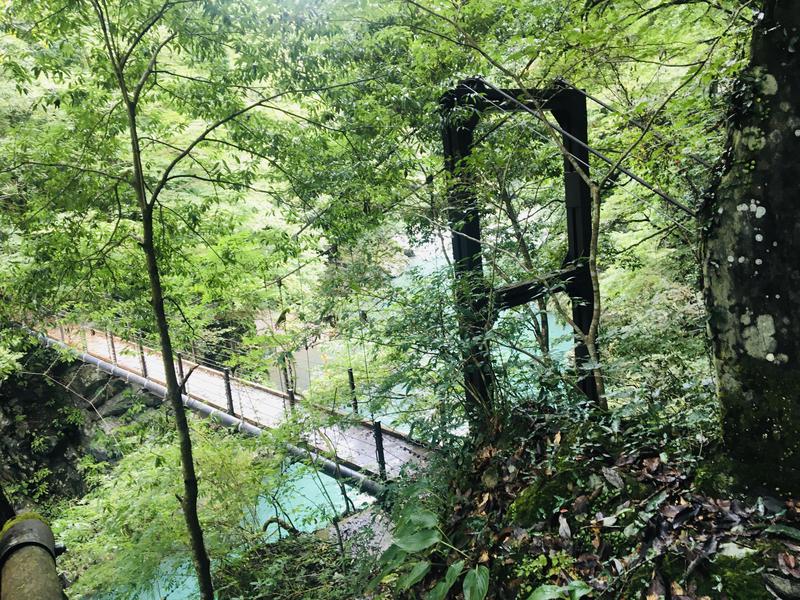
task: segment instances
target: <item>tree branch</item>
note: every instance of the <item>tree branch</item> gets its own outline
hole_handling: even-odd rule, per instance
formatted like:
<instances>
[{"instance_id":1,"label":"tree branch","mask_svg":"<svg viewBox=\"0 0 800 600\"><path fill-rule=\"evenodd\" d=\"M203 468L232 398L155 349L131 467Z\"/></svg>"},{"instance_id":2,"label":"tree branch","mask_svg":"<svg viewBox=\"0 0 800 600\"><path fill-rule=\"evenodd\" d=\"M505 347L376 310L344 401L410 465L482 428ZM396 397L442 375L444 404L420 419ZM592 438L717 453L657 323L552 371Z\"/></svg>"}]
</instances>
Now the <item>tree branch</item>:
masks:
<instances>
[{"instance_id":1,"label":"tree branch","mask_svg":"<svg viewBox=\"0 0 800 600\"><path fill-rule=\"evenodd\" d=\"M177 32L173 32L163 41L155 49L147 66L143 72L133 91L133 96L131 101L135 106L138 102L139 98L148 78L152 73L155 67L158 55L163 48L177 36Z\"/></svg>"},{"instance_id":2,"label":"tree branch","mask_svg":"<svg viewBox=\"0 0 800 600\"><path fill-rule=\"evenodd\" d=\"M152 207L157 200L158 196L168 182L172 172L177 166L194 148L205 140L213 132L227 123L256 108L261 107L274 100L287 95L307 93L344 87L376 79L374 76L340 84L335 84L328 86L283 91L259 100L231 113L210 125L199 135L167 166L152 193L148 204Z\"/></svg>"}]
</instances>

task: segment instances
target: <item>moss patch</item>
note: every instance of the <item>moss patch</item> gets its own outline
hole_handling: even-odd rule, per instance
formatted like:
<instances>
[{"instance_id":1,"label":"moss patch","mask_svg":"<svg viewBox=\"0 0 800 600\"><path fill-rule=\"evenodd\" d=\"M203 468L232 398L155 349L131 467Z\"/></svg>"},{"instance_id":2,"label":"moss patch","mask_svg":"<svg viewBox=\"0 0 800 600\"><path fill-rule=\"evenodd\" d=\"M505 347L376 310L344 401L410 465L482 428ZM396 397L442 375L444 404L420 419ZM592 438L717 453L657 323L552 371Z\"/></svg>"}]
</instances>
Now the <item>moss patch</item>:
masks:
<instances>
[{"instance_id":1,"label":"moss patch","mask_svg":"<svg viewBox=\"0 0 800 600\"><path fill-rule=\"evenodd\" d=\"M703 594L712 596L724 593L730 598L739 598L751 600L767 600L774 597L767 591L763 578L763 573L765 566L765 558L759 554L753 554L742 558L737 558L725 556L718 556L709 564L707 575L698 580L698 591Z\"/></svg>"},{"instance_id":2,"label":"moss patch","mask_svg":"<svg viewBox=\"0 0 800 600\"><path fill-rule=\"evenodd\" d=\"M540 477L531 485L520 493L511 506L510 513L511 520L520 527L529 527L538 522L546 519L572 495L573 482L570 473L562 472L549 477Z\"/></svg>"},{"instance_id":3,"label":"moss patch","mask_svg":"<svg viewBox=\"0 0 800 600\"><path fill-rule=\"evenodd\" d=\"M8 520L0 531L0 537L4 535L10 528L16 524L26 520L38 520L44 523L49 526L47 520L37 513L33 512L27 512L19 515L13 518Z\"/></svg>"}]
</instances>

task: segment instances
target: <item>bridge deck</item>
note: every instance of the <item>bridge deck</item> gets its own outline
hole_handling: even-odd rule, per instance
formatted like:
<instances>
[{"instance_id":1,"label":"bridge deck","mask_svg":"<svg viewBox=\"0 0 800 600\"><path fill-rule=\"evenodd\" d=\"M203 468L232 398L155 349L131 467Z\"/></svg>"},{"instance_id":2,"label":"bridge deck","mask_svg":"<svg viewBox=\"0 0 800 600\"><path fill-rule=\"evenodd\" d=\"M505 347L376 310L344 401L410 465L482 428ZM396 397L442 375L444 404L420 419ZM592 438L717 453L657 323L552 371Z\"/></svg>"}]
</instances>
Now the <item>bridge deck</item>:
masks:
<instances>
[{"instance_id":1,"label":"bridge deck","mask_svg":"<svg viewBox=\"0 0 800 600\"><path fill-rule=\"evenodd\" d=\"M375 440L372 428L369 424L359 421L325 426L305 435L306 443L323 452L334 452L339 461L375 476L379 473ZM252 382L231 376L231 388L235 414L260 427L273 428L285 420L289 403L284 394ZM187 382L186 391L189 396L223 411L228 410L223 372L183 359L184 373L195 367ZM408 463L423 464L428 452L420 445L399 434L386 431L383 436L383 443L387 477L391 479L399 475L401 468ZM110 363L114 362L112 348L105 333L90 329L63 328L63 341L68 345ZM113 342L118 367L131 373L143 376L138 346L114 335ZM145 346L144 355L148 379L165 386L165 370L161 353ZM57 328L46 332L50 337L61 340L62 331Z\"/></svg>"}]
</instances>

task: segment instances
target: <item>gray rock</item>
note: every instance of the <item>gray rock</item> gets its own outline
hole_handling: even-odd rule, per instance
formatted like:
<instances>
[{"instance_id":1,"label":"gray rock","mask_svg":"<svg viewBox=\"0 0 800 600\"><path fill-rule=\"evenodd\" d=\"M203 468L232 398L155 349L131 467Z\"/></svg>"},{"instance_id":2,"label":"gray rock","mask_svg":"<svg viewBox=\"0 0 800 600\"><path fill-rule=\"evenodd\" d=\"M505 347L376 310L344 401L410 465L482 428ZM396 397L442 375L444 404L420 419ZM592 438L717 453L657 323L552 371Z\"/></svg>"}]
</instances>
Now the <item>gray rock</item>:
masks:
<instances>
[{"instance_id":1,"label":"gray rock","mask_svg":"<svg viewBox=\"0 0 800 600\"><path fill-rule=\"evenodd\" d=\"M160 407L164 400L152 394L146 392L142 392L140 399L146 407L151 408L155 408Z\"/></svg>"},{"instance_id":2,"label":"gray rock","mask_svg":"<svg viewBox=\"0 0 800 600\"><path fill-rule=\"evenodd\" d=\"M780 598L784 600L800 600L800 582L772 574L764 574L764 579L769 590L773 592Z\"/></svg>"},{"instance_id":3,"label":"gray rock","mask_svg":"<svg viewBox=\"0 0 800 600\"><path fill-rule=\"evenodd\" d=\"M101 416L106 417L114 417L123 415L136 403L136 395L127 390L117 394L105 402L98 410Z\"/></svg>"}]
</instances>

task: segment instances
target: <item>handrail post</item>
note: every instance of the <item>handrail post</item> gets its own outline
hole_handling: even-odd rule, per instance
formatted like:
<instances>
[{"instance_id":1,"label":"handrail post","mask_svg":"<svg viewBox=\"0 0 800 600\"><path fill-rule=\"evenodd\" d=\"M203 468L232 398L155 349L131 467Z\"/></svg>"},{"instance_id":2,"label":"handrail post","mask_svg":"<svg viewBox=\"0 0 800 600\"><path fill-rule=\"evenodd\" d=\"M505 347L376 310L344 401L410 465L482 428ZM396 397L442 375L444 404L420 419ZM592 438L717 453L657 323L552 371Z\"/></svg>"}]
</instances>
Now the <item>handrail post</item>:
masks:
<instances>
[{"instance_id":1,"label":"handrail post","mask_svg":"<svg viewBox=\"0 0 800 600\"><path fill-rule=\"evenodd\" d=\"M117 357L113 335L107 329L106 334L108 345L112 360L112 362L115 366L117 363Z\"/></svg>"},{"instance_id":2,"label":"handrail post","mask_svg":"<svg viewBox=\"0 0 800 600\"><path fill-rule=\"evenodd\" d=\"M140 338L137 343L138 343L138 348L140 361L141 371L144 378L148 378L148 374L143 345Z\"/></svg>"},{"instance_id":3,"label":"handrail post","mask_svg":"<svg viewBox=\"0 0 800 600\"><path fill-rule=\"evenodd\" d=\"M280 360L279 368L281 377L281 391L285 390L287 394L292 387L290 380L289 373L285 357Z\"/></svg>"},{"instance_id":4,"label":"handrail post","mask_svg":"<svg viewBox=\"0 0 800 600\"><path fill-rule=\"evenodd\" d=\"M383 443L383 433L380 421L373 421L373 429L376 446L376 455L378 463L380 479L387 480L385 457Z\"/></svg>"},{"instance_id":5,"label":"handrail post","mask_svg":"<svg viewBox=\"0 0 800 600\"><path fill-rule=\"evenodd\" d=\"M186 386L185 379L182 353L178 351L176 355L177 361L177 365L179 381L179 385L182 386L183 393L188 395L188 391Z\"/></svg>"},{"instance_id":6,"label":"handrail post","mask_svg":"<svg viewBox=\"0 0 800 600\"><path fill-rule=\"evenodd\" d=\"M83 342L84 351L88 353L89 346L88 345L88 340L85 327L81 327L80 329L81 333L81 337Z\"/></svg>"},{"instance_id":7,"label":"handrail post","mask_svg":"<svg viewBox=\"0 0 800 600\"><path fill-rule=\"evenodd\" d=\"M62 324L59 324L59 330L62 342L66 342L66 338L64 328Z\"/></svg>"},{"instance_id":8,"label":"handrail post","mask_svg":"<svg viewBox=\"0 0 800 600\"><path fill-rule=\"evenodd\" d=\"M358 414L358 400L357 400L355 383L353 369L348 367L348 376L352 407L354 414Z\"/></svg>"},{"instance_id":9,"label":"handrail post","mask_svg":"<svg viewBox=\"0 0 800 600\"><path fill-rule=\"evenodd\" d=\"M227 400L228 414L235 416L231 387L230 374L230 369L227 367L225 367L224 372L224 378L226 398Z\"/></svg>"}]
</instances>

